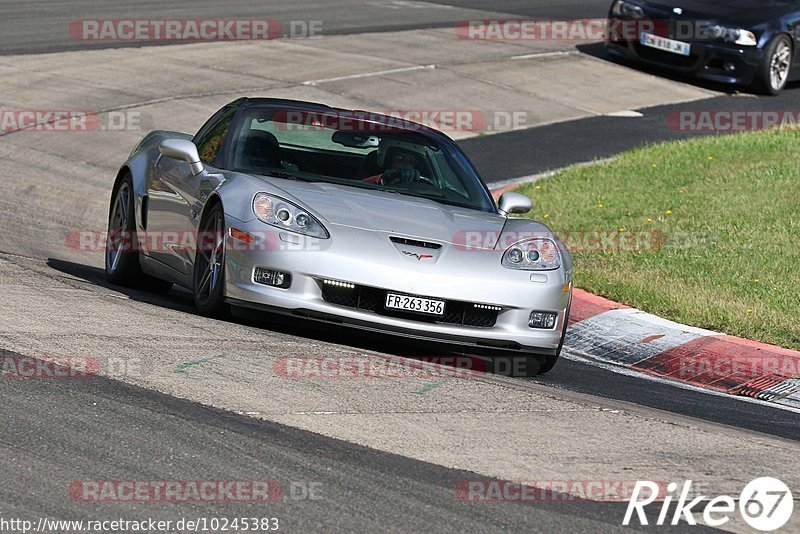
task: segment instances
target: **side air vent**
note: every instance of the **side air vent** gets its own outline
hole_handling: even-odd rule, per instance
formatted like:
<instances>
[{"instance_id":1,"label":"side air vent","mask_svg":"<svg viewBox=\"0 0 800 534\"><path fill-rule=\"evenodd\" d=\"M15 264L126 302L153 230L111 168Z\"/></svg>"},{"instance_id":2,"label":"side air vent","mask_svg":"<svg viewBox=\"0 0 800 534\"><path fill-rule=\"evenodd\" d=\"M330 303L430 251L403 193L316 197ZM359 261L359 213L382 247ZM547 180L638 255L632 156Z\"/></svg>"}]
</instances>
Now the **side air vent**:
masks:
<instances>
[{"instance_id":1,"label":"side air vent","mask_svg":"<svg viewBox=\"0 0 800 534\"><path fill-rule=\"evenodd\" d=\"M419 247L428 249L437 250L442 248L441 244L422 241L415 240L391 236L390 240L396 244Z\"/></svg>"}]
</instances>

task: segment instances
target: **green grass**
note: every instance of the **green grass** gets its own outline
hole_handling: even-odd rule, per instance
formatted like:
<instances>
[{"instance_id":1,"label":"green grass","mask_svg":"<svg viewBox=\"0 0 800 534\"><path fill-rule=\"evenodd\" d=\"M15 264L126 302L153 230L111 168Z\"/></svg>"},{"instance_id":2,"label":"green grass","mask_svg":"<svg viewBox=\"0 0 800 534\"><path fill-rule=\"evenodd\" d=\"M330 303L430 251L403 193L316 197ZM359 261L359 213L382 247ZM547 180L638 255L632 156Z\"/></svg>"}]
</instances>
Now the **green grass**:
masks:
<instances>
[{"instance_id":1,"label":"green grass","mask_svg":"<svg viewBox=\"0 0 800 534\"><path fill-rule=\"evenodd\" d=\"M656 236L655 247L617 247L604 251L591 247L575 251L576 285L586 290L679 322L800 350L800 130L784 130L705 138L660 144L629 152L610 162L579 168L575 167L519 190L535 199L531 218L544 221L557 232L568 234L567 244L579 242L574 232L608 231L627 236L644 231Z\"/></svg>"}]
</instances>

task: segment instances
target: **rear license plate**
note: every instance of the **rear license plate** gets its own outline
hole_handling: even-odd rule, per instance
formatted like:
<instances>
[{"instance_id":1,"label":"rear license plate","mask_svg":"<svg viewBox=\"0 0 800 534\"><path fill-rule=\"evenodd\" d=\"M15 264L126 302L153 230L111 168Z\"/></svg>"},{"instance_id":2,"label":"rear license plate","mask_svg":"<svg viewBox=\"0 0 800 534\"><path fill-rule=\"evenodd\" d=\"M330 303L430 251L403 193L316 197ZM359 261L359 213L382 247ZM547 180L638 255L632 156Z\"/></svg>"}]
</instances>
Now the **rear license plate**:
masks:
<instances>
[{"instance_id":1,"label":"rear license plate","mask_svg":"<svg viewBox=\"0 0 800 534\"><path fill-rule=\"evenodd\" d=\"M445 301L424 298L398 294L388 293L386 297L385 308L432 315L441 316L444 314L445 306Z\"/></svg>"},{"instance_id":2,"label":"rear license plate","mask_svg":"<svg viewBox=\"0 0 800 534\"><path fill-rule=\"evenodd\" d=\"M680 55L685 56L689 56L691 53L691 45L684 42L666 38L647 33L641 33L641 45Z\"/></svg>"}]
</instances>

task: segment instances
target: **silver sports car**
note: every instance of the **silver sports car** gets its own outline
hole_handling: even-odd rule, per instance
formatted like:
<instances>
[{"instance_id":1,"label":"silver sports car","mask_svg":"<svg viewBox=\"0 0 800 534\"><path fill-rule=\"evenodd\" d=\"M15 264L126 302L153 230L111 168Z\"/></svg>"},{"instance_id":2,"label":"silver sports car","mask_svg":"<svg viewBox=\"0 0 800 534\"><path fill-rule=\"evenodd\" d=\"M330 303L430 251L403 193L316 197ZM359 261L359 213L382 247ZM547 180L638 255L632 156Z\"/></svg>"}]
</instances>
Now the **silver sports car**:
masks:
<instances>
[{"instance_id":1,"label":"silver sports car","mask_svg":"<svg viewBox=\"0 0 800 534\"><path fill-rule=\"evenodd\" d=\"M510 216L530 211L531 199L509 191L496 202L463 151L444 133L392 117L298 101L241 98L221 108L194 136L168 131L152 131L137 145L115 179L110 206L106 271L111 283L167 292L175 283L192 291L198 312L213 317L231 309L269 312L444 344L464 352L517 354L537 363L539 372L549 371L558 359L567 325L572 293L572 258L562 243L544 224Z\"/></svg>"}]
</instances>

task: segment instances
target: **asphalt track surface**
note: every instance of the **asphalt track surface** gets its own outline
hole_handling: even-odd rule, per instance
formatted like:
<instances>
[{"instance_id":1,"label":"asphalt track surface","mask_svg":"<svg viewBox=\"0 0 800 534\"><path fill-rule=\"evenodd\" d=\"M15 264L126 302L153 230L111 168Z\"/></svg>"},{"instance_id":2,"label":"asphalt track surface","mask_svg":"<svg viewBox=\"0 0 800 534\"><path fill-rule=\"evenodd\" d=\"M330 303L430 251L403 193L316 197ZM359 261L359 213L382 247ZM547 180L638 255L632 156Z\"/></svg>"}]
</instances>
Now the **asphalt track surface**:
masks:
<instances>
[{"instance_id":1,"label":"asphalt track surface","mask_svg":"<svg viewBox=\"0 0 800 534\"><path fill-rule=\"evenodd\" d=\"M668 127L668 116L679 111L724 111L741 112L800 111L800 84L795 82L782 94L772 97L758 97L745 93L736 93L685 104L666 105L636 110L641 117L598 116L541 126L537 128L463 140L459 143L480 170L482 176L487 183L498 183L513 178L538 174L572 165L607 158L628 150L659 142L684 139L698 136L724 134L733 132L681 131ZM683 80L689 83L708 86L693 80Z\"/></svg>"},{"instance_id":2,"label":"asphalt track surface","mask_svg":"<svg viewBox=\"0 0 800 534\"><path fill-rule=\"evenodd\" d=\"M0 381L0 420L3 426L0 498L4 514L58 516L76 519L118 514L118 507L75 505L65 492L69 483L82 478L133 479L164 478L164 473L197 473L197 478L226 478L323 481L326 491L325 499L318 501L283 499L258 513L281 518L288 531L309 530L337 524L350 530L494 530L499 528L550 531L617 531L621 505L596 503L519 505L511 504L489 508L460 503L452 494L457 481L471 478L469 473L377 451L297 429L224 412L106 378L96 377L82 381ZM474 139L461 143L490 183L607 156L650 142L686 136L663 127L672 106L644 109L640 118L596 117L529 130ZM797 440L800 436L798 414L760 404L748 403L626 376L571 360L563 360L552 374L537 379L515 379L518 387L552 387L622 401L711 422ZM277 2L225 2L225 18L268 17L284 20L325 20L327 33L353 33L443 26L484 13L570 18L603 16L608 2L558 2L493 1L489 13L476 1L420 3L413 9L387 9L392 2L367 2L373 6L356 10L319 1ZM94 47L98 44L78 43L62 30L67 22L80 18L167 17L192 13L193 18L220 16L218 2L157 3L144 1L117 3L51 1L47 2L4 2L0 30L0 54L29 53ZM132 517L234 516L254 513L253 505L154 505L125 512ZM718 98L698 104L697 109L798 109L800 91L794 89L777 98ZM49 266L103 286L102 274L97 269L54 261ZM320 333L322 339L358 348L365 342L342 333ZM146 297L154 306L183 307L186 301L173 293L169 298ZM367 347L410 354L415 350L378 339ZM560 150L569 139L570 151Z\"/></svg>"},{"instance_id":3,"label":"asphalt track surface","mask_svg":"<svg viewBox=\"0 0 800 534\"><path fill-rule=\"evenodd\" d=\"M65 384L59 381L35 380L4 381L1 389L0 420L4 421L0 450L5 459L0 497L3 517L57 517L79 520L106 518L140 520L151 518L176 521L201 517L278 517L281 532L317 532L335 525L354 532L520 531L612 532L617 529L626 503L565 502L515 503L481 506L454 498L454 489L460 481L475 479L476 475L373 450L289 427L213 409L101 377L94 377ZM77 480L164 480L164 473L177 473L175 480L242 480L275 481L282 490L276 502L204 504L153 502L121 510L118 503L75 502L66 489Z\"/></svg>"},{"instance_id":4,"label":"asphalt track surface","mask_svg":"<svg viewBox=\"0 0 800 534\"><path fill-rule=\"evenodd\" d=\"M82 19L199 19L274 19L287 26L289 21L323 21L325 35L331 35L448 27L461 20L506 17L585 18L603 17L607 12L609 0L563 0L527 1L513 0L489 1L473 0L425 2L402 0L347 0L334 3L326 0L269 0L258 2L250 0L231 0L223 2L207 0L164 2L149 0L134 0L123 2L91 0L42 0L38 1L8 0L3 2L0 23L0 54L38 53L56 51L141 45L78 41L67 32L70 22ZM175 42L160 43L149 44L179 44Z\"/></svg>"},{"instance_id":5,"label":"asphalt track surface","mask_svg":"<svg viewBox=\"0 0 800 534\"><path fill-rule=\"evenodd\" d=\"M544 386L626 402L684 416L800 441L800 418L797 413L765 404L744 401L721 395L711 395L706 392L689 389L679 389L668 383L644 380L640 377L616 373L609 370L563 357L551 373L533 378L513 377L513 386L521 388ZM389 336L365 337L335 328L321 328L315 324L312 333L306 324L292 326L276 317L266 315L252 321L231 319L242 324L251 324L289 334L361 349L387 352L413 358L430 352L430 345L405 343ZM107 284L103 270L51 259L49 264L53 269L111 289L119 289ZM130 291L132 298L144 298L156 305L192 312L189 293L175 288L168 296L162 297ZM447 354L446 350L436 350L437 354ZM498 369L497 374L502 377L506 372Z\"/></svg>"}]
</instances>

